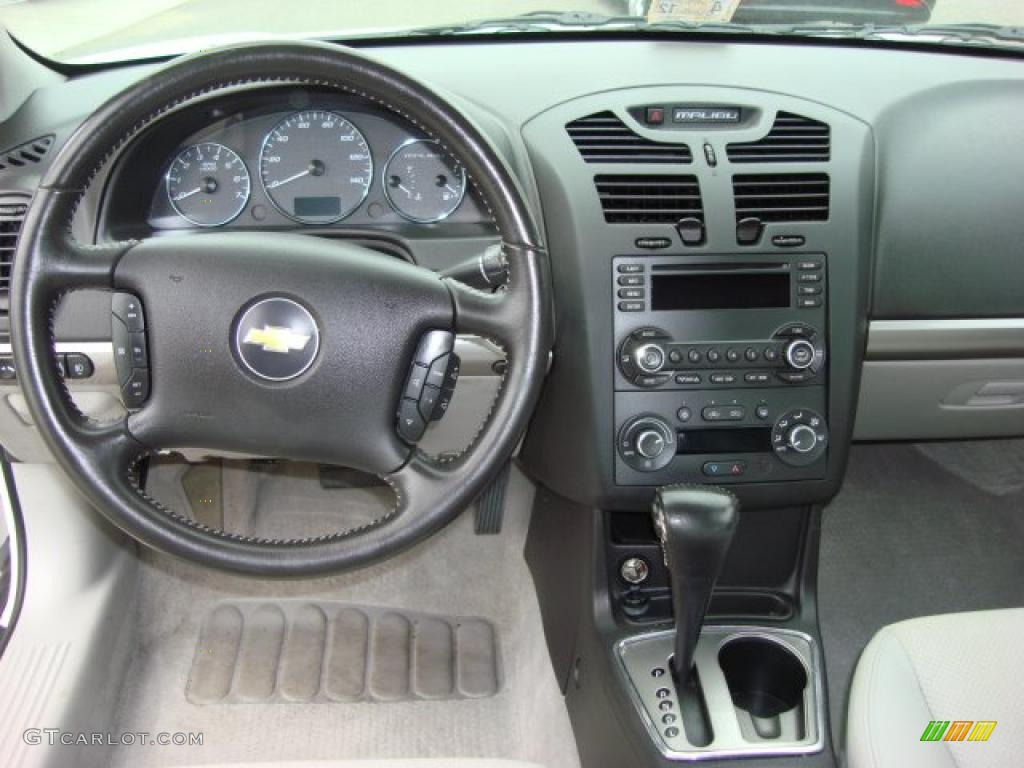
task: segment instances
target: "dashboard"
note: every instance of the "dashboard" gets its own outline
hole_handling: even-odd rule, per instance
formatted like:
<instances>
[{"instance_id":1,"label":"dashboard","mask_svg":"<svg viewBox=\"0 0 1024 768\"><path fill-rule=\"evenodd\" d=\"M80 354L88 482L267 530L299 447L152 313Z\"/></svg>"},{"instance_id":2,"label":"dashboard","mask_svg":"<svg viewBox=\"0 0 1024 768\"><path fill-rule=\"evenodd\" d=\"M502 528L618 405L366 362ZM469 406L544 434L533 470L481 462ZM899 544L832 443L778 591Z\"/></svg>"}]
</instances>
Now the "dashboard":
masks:
<instances>
[{"instance_id":1,"label":"dashboard","mask_svg":"<svg viewBox=\"0 0 1024 768\"><path fill-rule=\"evenodd\" d=\"M519 456L534 478L567 498L605 509L647 509L653 487L668 482L708 480L731 484L748 507L775 507L826 500L838 489L853 440L988 437L1024 434L1024 313L1016 220L1023 201L1024 65L1016 59L867 47L680 41L552 41L391 46L368 52L439 89L482 127L509 162L545 227L553 274L558 337L544 394ZM461 169L443 150L386 106L307 88L246 88L189 103L131 144L104 170L74 222L82 238L190 237L221 230L287 230L369 243L388 254L442 271L496 243L496 231ZM28 198L56 148L99 103L153 68L140 64L57 81L45 79L0 126L0 147L43 146L37 162L0 170L0 204ZM72 295L58 318L59 350L93 355L95 374L70 384L84 399L109 386L110 367L97 354L109 335L109 299ZM24 413L0 409L0 439L14 455L39 455ZM18 402L15 380L0 383L7 404ZM858 88L835 87L856 70Z\"/></svg>"}]
</instances>

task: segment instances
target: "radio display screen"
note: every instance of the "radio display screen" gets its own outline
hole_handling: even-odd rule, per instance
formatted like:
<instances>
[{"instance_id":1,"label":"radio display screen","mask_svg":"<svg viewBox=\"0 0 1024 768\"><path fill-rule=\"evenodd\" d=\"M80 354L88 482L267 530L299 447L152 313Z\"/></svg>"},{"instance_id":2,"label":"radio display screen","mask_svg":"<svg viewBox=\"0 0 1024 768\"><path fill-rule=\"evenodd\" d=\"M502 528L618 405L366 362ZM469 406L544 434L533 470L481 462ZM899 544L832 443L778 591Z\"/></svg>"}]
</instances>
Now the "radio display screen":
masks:
<instances>
[{"instance_id":1,"label":"radio display screen","mask_svg":"<svg viewBox=\"0 0 1024 768\"><path fill-rule=\"evenodd\" d=\"M652 275L652 309L656 311L762 308L786 308L790 306L790 277L788 273L773 272L764 274L750 273L695 273Z\"/></svg>"}]
</instances>

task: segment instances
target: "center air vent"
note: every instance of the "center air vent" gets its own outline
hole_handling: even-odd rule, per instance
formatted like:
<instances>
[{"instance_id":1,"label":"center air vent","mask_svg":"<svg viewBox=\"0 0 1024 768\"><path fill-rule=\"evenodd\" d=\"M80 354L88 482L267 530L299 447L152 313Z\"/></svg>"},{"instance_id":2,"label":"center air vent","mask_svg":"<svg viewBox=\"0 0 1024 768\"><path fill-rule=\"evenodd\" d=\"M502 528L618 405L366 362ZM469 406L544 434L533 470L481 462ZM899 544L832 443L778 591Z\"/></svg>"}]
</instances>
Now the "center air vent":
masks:
<instances>
[{"instance_id":1,"label":"center air vent","mask_svg":"<svg viewBox=\"0 0 1024 768\"><path fill-rule=\"evenodd\" d=\"M805 162L828 161L830 157L830 129L828 124L787 112L778 112L773 125L767 136L755 142L728 144L727 151L729 160L734 163Z\"/></svg>"},{"instance_id":2,"label":"center air vent","mask_svg":"<svg viewBox=\"0 0 1024 768\"><path fill-rule=\"evenodd\" d=\"M47 153L53 144L54 135L47 135L27 142L0 153L0 172L12 168L19 168L38 163Z\"/></svg>"},{"instance_id":3,"label":"center air vent","mask_svg":"<svg viewBox=\"0 0 1024 768\"><path fill-rule=\"evenodd\" d=\"M582 118L568 124L566 128L582 157L588 163L688 164L692 162L692 153L686 144L656 142L636 134L609 110Z\"/></svg>"},{"instance_id":4,"label":"center air vent","mask_svg":"<svg viewBox=\"0 0 1024 768\"><path fill-rule=\"evenodd\" d=\"M788 222L825 221L829 216L830 183L827 174L752 174L733 176L736 221L754 217L763 223Z\"/></svg>"},{"instance_id":5,"label":"center air vent","mask_svg":"<svg viewBox=\"0 0 1024 768\"><path fill-rule=\"evenodd\" d=\"M606 222L613 223L662 223L675 224L685 218L695 218L703 223L703 213L699 183L694 175L597 175L595 182Z\"/></svg>"}]
</instances>

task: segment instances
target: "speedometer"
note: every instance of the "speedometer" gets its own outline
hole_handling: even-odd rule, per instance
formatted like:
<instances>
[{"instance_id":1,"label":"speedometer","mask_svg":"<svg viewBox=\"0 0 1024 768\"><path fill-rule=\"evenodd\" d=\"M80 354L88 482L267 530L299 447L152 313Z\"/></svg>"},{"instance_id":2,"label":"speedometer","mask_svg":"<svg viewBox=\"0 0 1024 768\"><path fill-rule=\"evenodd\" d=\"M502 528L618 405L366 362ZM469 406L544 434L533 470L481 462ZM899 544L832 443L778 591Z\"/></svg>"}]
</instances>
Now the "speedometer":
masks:
<instances>
[{"instance_id":1,"label":"speedometer","mask_svg":"<svg viewBox=\"0 0 1024 768\"><path fill-rule=\"evenodd\" d=\"M354 211L367 196L373 174L373 164L369 146L360 131L350 122L336 113L319 110L309 110L291 115L274 127L266 137L261 154L261 178L269 199L286 216L307 224L325 224L340 220Z\"/></svg>"}]
</instances>

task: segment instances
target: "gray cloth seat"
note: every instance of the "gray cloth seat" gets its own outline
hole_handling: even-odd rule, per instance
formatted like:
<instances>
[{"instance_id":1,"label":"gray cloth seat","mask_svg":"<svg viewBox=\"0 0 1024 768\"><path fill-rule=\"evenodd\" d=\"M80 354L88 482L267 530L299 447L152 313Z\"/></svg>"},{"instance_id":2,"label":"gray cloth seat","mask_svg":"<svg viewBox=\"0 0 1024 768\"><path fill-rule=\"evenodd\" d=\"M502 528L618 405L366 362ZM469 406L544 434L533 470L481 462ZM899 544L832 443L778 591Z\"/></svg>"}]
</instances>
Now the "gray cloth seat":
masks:
<instances>
[{"instance_id":1,"label":"gray cloth seat","mask_svg":"<svg viewBox=\"0 0 1024 768\"><path fill-rule=\"evenodd\" d=\"M931 616L897 623L881 629L866 647L858 663L851 688L846 741L846 755L848 768L970 768L1021 765L1024 756L1024 608ZM974 725L954 727L956 721L993 721L997 723L986 741L955 740L921 741L931 721L950 722L945 734L973 731Z\"/></svg>"}]
</instances>

